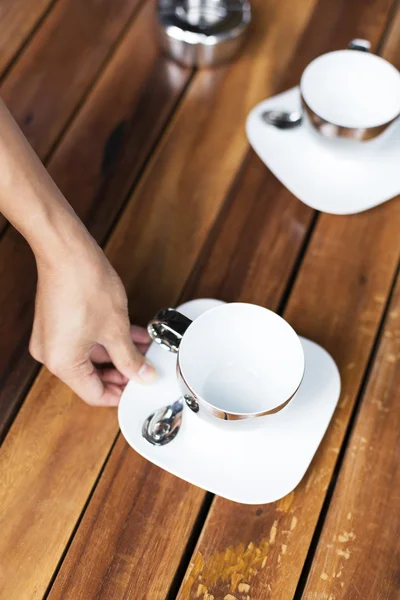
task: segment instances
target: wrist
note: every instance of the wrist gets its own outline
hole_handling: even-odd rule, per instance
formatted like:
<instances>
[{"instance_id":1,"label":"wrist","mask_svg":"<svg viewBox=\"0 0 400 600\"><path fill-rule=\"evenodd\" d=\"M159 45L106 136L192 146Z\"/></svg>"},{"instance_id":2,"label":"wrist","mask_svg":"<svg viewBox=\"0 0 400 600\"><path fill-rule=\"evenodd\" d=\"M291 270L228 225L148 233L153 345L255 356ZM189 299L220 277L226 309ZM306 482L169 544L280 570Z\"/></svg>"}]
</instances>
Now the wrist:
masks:
<instances>
[{"instance_id":1,"label":"wrist","mask_svg":"<svg viewBox=\"0 0 400 600\"><path fill-rule=\"evenodd\" d=\"M35 256L38 266L54 268L67 261L71 258L82 260L85 255L98 251L98 246L83 224L69 206L60 206L56 204L47 211L45 206L41 211L33 216L25 231L21 232L27 240Z\"/></svg>"}]
</instances>

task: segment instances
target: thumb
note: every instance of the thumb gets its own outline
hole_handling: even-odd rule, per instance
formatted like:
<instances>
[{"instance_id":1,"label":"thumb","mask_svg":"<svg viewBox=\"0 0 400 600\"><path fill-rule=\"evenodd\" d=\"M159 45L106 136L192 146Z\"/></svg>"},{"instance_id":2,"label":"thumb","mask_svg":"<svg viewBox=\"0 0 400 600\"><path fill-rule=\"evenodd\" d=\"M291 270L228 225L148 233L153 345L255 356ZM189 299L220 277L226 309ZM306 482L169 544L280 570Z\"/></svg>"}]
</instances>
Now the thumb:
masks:
<instances>
[{"instance_id":1,"label":"thumb","mask_svg":"<svg viewBox=\"0 0 400 600\"><path fill-rule=\"evenodd\" d=\"M120 373L129 379L133 379L142 383L150 383L156 379L157 375L155 368L151 364L138 350L134 344L128 331L124 336L107 344L106 348L115 367Z\"/></svg>"}]
</instances>

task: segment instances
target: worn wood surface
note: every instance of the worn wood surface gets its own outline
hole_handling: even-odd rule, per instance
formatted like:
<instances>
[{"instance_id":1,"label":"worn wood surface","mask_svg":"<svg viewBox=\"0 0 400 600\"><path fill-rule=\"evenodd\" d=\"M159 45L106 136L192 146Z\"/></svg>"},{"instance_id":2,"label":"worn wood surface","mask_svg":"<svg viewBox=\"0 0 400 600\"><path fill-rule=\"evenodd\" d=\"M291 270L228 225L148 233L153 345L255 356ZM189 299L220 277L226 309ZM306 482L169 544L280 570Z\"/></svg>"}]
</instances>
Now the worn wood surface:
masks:
<instances>
[{"instance_id":1,"label":"worn wood surface","mask_svg":"<svg viewBox=\"0 0 400 600\"><path fill-rule=\"evenodd\" d=\"M3 0L0 9L0 74L7 68L12 60L38 25L48 9L54 4L54 0L38 0L34 2L30 0Z\"/></svg>"},{"instance_id":2,"label":"worn wood surface","mask_svg":"<svg viewBox=\"0 0 400 600\"><path fill-rule=\"evenodd\" d=\"M292 598L294 594L332 474L383 311L385 299L390 289L400 253L399 242L396 233L400 218L400 204L393 201L369 213L345 218L323 215L317 224L284 315L300 334L318 342L332 354L338 364L342 377L342 396L333 420L312 464L301 484L289 496L274 504L252 507L236 505L220 498L215 499L178 598L184 600L195 598L200 582L218 599L238 591L238 582L249 584L250 598ZM254 560L254 573L246 582L243 570L247 560ZM256 551L250 552L253 548L263 549L268 545L263 569ZM377 245L369 244L373 237Z\"/></svg>"},{"instance_id":3,"label":"worn wood surface","mask_svg":"<svg viewBox=\"0 0 400 600\"><path fill-rule=\"evenodd\" d=\"M62 131L71 115L80 103L101 69L127 23L141 0L114 0L114 2L100 2L96 0L58 0L58 1L1 86L1 95L30 142L41 157L45 157Z\"/></svg>"},{"instance_id":4,"label":"worn wood surface","mask_svg":"<svg viewBox=\"0 0 400 600\"><path fill-rule=\"evenodd\" d=\"M380 341L379 348L352 434L347 447L337 486L334 493L303 596L307 600L312 600L324 596L335 598L372 598L389 600L399 597L400 533L400 471L399 467L400 445L400 407L399 403L400 371L400 280L398 280Z\"/></svg>"},{"instance_id":5,"label":"worn wood surface","mask_svg":"<svg viewBox=\"0 0 400 600\"><path fill-rule=\"evenodd\" d=\"M189 80L190 72L171 63L160 54L156 42L151 34L153 26L153 3L149 4L142 9L66 134L48 164L49 171L80 217L84 220L99 243L103 243L125 201L127 193L136 180ZM0 433L6 429L37 369L29 355L26 342L31 326L36 278L33 256L21 236L11 227L0 241L0 274L2 284L0 288L0 328L2 332L0 343ZM135 56L144 56L139 62Z\"/></svg>"},{"instance_id":6,"label":"worn wood surface","mask_svg":"<svg viewBox=\"0 0 400 600\"><path fill-rule=\"evenodd\" d=\"M161 57L152 32L153 6L134 0L93 2L93 23L88 23L88 4L57 0L4 79L15 98L15 113L22 121L30 104L38 107L38 121L27 119L26 130L63 191L101 244L111 235L105 251L126 283L133 320L145 322L158 307L193 297L206 296L249 301L282 311L298 332L326 346L338 363L343 378L343 394L332 424L302 484L287 497L271 505L246 507L215 498L155 467L134 453L118 434L115 411L92 410L43 368L32 387L5 440L0 455L0 598L22 600L34 598L188 600L252 600L301 598L320 600L395 598L398 590L395 499L388 473L396 482L397 418L390 422L386 407L395 407L399 289L395 293L378 353L349 443L345 435L365 376L399 261L400 206L397 199L361 215L345 217L320 216L290 195L248 148L242 124L249 109L262 98L296 84L305 65L321 52L345 46L352 37L366 37L398 66L400 21L391 0L352 1L308 0L254 0L255 18L251 36L242 56L230 66L193 73ZM34 262L22 239L10 228L0 241L0 413L5 432L37 371L26 350L35 284ZM362 440L376 444L387 433L373 478L366 459L376 455ZM59 109L42 114L42 99L53 94L62 99ZM77 74L68 70L86 43L88 61ZM388 490L384 496L363 496L365 480ZM77 20L78 44L68 57L65 48ZM344 461L337 488L335 468L343 442ZM54 82L52 76L63 61L68 61L64 75ZM341 535L355 544L338 554ZM67 76L72 83L64 102L61 94ZM379 556L379 568L375 568L371 543ZM340 531L346 520L358 528ZM44 89L34 88L40 73ZM393 529L384 519L392 514Z\"/></svg>"},{"instance_id":7,"label":"worn wood surface","mask_svg":"<svg viewBox=\"0 0 400 600\"><path fill-rule=\"evenodd\" d=\"M47 12L51 7L55 0L40 0L33 2L30 0L3 0L0 7L0 82L11 65L13 60L28 42L36 27L39 27L41 20L45 18ZM0 236L7 224L6 220L0 213Z\"/></svg>"}]
</instances>

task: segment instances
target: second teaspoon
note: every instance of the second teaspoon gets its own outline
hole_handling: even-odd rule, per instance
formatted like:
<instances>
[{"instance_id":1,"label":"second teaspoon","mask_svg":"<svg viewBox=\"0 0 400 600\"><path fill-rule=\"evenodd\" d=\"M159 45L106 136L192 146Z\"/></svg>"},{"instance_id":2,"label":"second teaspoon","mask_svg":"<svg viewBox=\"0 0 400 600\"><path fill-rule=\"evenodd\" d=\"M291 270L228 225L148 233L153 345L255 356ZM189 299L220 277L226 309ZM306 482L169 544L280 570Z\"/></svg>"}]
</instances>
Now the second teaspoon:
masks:
<instances>
[{"instance_id":1,"label":"second teaspoon","mask_svg":"<svg viewBox=\"0 0 400 600\"><path fill-rule=\"evenodd\" d=\"M261 113L261 117L264 122L270 125L272 125L280 129L289 129L294 128L300 125L302 121L303 117L302 113L298 111L292 111L268 110Z\"/></svg>"}]
</instances>

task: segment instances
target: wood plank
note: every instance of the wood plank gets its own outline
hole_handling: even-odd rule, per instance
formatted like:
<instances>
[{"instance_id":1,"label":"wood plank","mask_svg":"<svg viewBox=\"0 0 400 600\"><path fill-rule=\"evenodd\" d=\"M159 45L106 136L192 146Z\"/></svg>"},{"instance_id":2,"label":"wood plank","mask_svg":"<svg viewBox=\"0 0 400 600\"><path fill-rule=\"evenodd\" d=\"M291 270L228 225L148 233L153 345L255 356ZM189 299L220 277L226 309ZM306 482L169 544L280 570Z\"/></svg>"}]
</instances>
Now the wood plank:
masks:
<instances>
[{"instance_id":1,"label":"wood plank","mask_svg":"<svg viewBox=\"0 0 400 600\"><path fill-rule=\"evenodd\" d=\"M158 513L145 513L151 524L148 546L144 552L140 543L132 544L137 530L150 524L143 521L141 513L135 513L138 485L130 473L139 457L130 452L130 470L126 463L123 469L118 466L118 453L113 452L100 482L89 505L51 592L49 598L83 598L85 593L100 598L107 598L111 589L116 598L134 594L135 582L146 573L146 587L140 587L143 596L154 599L166 597L171 578L193 522L177 525L174 516L176 512L174 503L164 504L165 522L159 533ZM185 297L204 295L252 300L276 307L290 277L298 251L312 216L312 211L297 201L279 186L258 160L250 156L227 200L193 277L186 290ZM161 262L164 246L158 247L154 233L152 251L143 252L150 245L137 245L134 215L132 210L132 234L122 223L124 236L123 242L118 228L111 241L110 251L125 280L129 276L134 312L147 318L150 313L140 298L135 297L135 278L151 267L155 259L159 259L158 272L172 264L175 277L181 277L176 261L169 257L166 263ZM167 491L179 486L181 494L194 489L152 466L148 480L156 480L158 486ZM167 292L157 288L146 300L149 304L173 303L172 295L177 293L177 283L173 281L173 288ZM143 202L137 204L141 211L157 195L145 179L137 194ZM127 248L135 257L139 249L143 254L137 267L133 262L128 267L121 257ZM145 505L153 499L152 488L141 490L141 500ZM121 484L110 491L105 481L121 475ZM95 557L91 548L100 535L102 550ZM167 140L159 152L178 152ZM106 506L123 506L121 518L115 510L111 516ZM195 505L198 509L204 497L203 492L196 490ZM135 514L136 518L126 519L127 497L134 499L128 503L130 514ZM171 572L166 580L160 572L168 564ZM170 193L176 190L176 175L168 186ZM321 11L315 26L319 29L323 23ZM155 545L160 532L165 537L162 543ZM182 116L187 105L183 105L174 125ZM179 247L172 252L176 256L183 253ZM166 175L157 187L161 192ZM168 220L164 219L165 226L172 228ZM250 293L246 290L249 284L253 286ZM161 587L154 589L155 581ZM160 163L159 155L154 164ZM156 229L158 236L164 233ZM165 192L164 199L170 196Z\"/></svg>"},{"instance_id":2,"label":"wood plank","mask_svg":"<svg viewBox=\"0 0 400 600\"><path fill-rule=\"evenodd\" d=\"M159 269L165 247L156 244L168 225L171 241L177 217L185 212L185 222L197 220L198 233L191 243L191 255L181 265L182 247L178 239L169 245L161 266L174 277L178 294L210 228L214 217L247 147L244 131L232 125L239 118L242 123L250 106L274 89L278 69L284 69L313 5L309 0L300 1L288 19L286 3L262 0L258 4L258 26L243 56L231 66L198 74L163 143L145 174L144 181L132 198L137 210L127 209L122 221L132 220L130 232L123 226L125 243L120 245L120 226L108 247L109 258L122 270L125 282L129 284L131 270L136 278L154 265ZM7 598L34 597L41 594L50 580L74 527L118 430L112 411L98 411L95 420L78 399L73 400L69 391L44 369L34 385L4 443L7 459L0 470L4 479L14 481L13 486L5 486L3 503L13 503L14 512L0 511L8 516L1 525L0 552L4 572ZM137 486L146 476L142 475L126 480L126 467L121 471L119 493L125 488L128 505L140 492L148 507L154 506L156 486L164 486L166 495L171 493L170 484L177 490L176 503L164 505L164 521L148 522L155 534L147 537L147 545L137 566L142 569L145 560L154 599L163 597L171 582L203 499L203 494L183 482L179 483L152 466L147 477L148 487ZM109 553L103 540L103 557L90 555L94 570L90 581L84 581L86 599L94 588L99 598L102 593L102 583L93 576L102 577L103 567L109 575L109 584L116 594L133 584L128 580L134 567L122 543L117 554ZM136 312L144 314L157 304L160 288L142 293L129 287L130 299ZM190 517L181 524L178 537L171 546L166 535L176 531L176 505L189 499L193 507ZM149 469L148 465L121 443L131 464L130 473ZM24 569L17 581L13 581L14 561L9 560L11 547L14 560L17 554ZM65 422L65 430L52 431L52 421L47 414L56 415ZM133 519L118 520L119 511L115 509L116 525L130 531ZM106 517L102 500L91 531ZM165 198L175 199L174 210L164 218ZM145 526L142 508L134 513L138 530ZM145 204L149 198L157 221L148 221ZM216 134L211 124L219 122L225 142L216 140ZM152 251L148 252L149 239L139 233L146 228L152 230ZM121 469L117 454L113 453L108 469ZM79 574L59 585L79 586ZM49 484L57 502L47 502L46 488ZM64 588L61 597L77 597L74 590ZM261 34L273 20L274 26L267 38ZM29 487L35 488L34 504L30 504ZM243 87L243 80L248 82L246 94L237 94ZM193 157L189 166L185 159L188 152ZM119 498L116 505L111 498L108 506L119 507ZM18 527L12 516L19 522L25 522L25 527ZM81 433L91 428L86 440ZM117 541L106 537L110 547ZM170 295L169 302L176 302L177 296ZM47 552L41 553L45 538ZM199 183L193 193L193 179ZM86 564L86 553L79 562ZM264 79L259 77L260 70L266 75ZM33 462L31 452L39 457ZM107 488L102 487L102 494L107 494ZM59 442L55 452L54 439ZM166 563L160 567L164 554ZM207 204L208 212L201 206Z\"/></svg>"},{"instance_id":3,"label":"wood plank","mask_svg":"<svg viewBox=\"0 0 400 600\"><path fill-rule=\"evenodd\" d=\"M38 0L34 2L30 0L2 0L0 11L0 74L4 71L20 49L34 29L54 2L54 0Z\"/></svg>"},{"instance_id":4,"label":"wood plank","mask_svg":"<svg viewBox=\"0 0 400 600\"><path fill-rule=\"evenodd\" d=\"M330 506L303 596L307 600L326 597L338 598L389 599L399 596L400 533L400 472L399 467L400 445L400 408L399 404L400 370L400 277L389 310L377 354L357 419L348 445L336 488Z\"/></svg>"},{"instance_id":5,"label":"wood plank","mask_svg":"<svg viewBox=\"0 0 400 600\"><path fill-rule=\"evenodd\" d=\"M108 0L100 2L96 0L59 0L20 58L13 67L1 87L1 95L24 133L41 158L46 156L63 130L71 116L98 75L124 29L137 8L140 0Z\"/></svg>"},{"instance_id":6,"label":"wood plank","mask_svg":"<svg viewBox=\"0 0 400 600\"><path fill-rule=\"evenodd\" d=\"M400 59L398 50L400 46L400 10L398 6L392 19L385 42L384 47L384 53L387 58L393 64L399 69L400 67Z\"/></svg>"},{"instance_id":7,"label":"wood plank","mask_svg":"<svg viewBox=\"0 0 400 600\"><path fill-rule=\"evenodd\" d=\"M81 218L85 221L98 241L103 243L114 220L125 200L129 190L135 181L190 78L190 71L171 63L160 54L157 43L153 35L153 3L148 3L141 11L100 79L49 163L48 170ZM27 245L18 233L10 228L0 241L0 303L1 307L0 326L2 333L0 340L0 432L5 430L16 411L37 369L37 365L29 356L27 342L32 320L36 273L33 257ZM135 56L142 57L136 64Z\"/></svg>"},{"instance_id":8,"label":"wood plank","mask_svg":"<svg viewBox=\"0 0 400 600\"><path fill-rule=\"evenodd\" d=\"M20 127L40 157L45 162L74 113L82 102L101 71L142 0L108 0L100 2L93 0L82 2L78 0L59 0L23 53L0 86L0 94L15 118ZM23 11L20 5L21 12L16 12L16 6L10 13L10 18L15 11L17 15L22 16L26 13L28 23L31 10ZM0 237L8 223L0 213ZM16 20L15 27L20 26L24 30L20 20ZM41 5L42 3L31 2L31 6ZM19 0L17 6L22 4L23 0ZM135 57L131 59L135 65Z\"/></svg>"},{"instance_id":9,"label":"wood plank","mask_svg":"<svg viewBox=\"0 0 400 600\"><path fill-rule=\"evenodd\" d=\"M400 220L400 203L397 199L365 213L343 217L321 215L317 224L285 312L285 317L299 333L320 343L335 357L342 375L343 390L340 403L328 431L306 476L296 490L277 503L253 507L238 505L219 498L215 498L179 594L179 600L190 600L197 597L206 598L260 598L287 599L293 597L356 398L374 341L400 255L400 245L398 235ZM243 564L254 568L254 572L244 578ZM265 561L259 561L258 556L266 549ZM201 594L197 596L200 584L204 586ZM378 41L379 31L376 31L374 43ZM316 594L312 598L329 597Z\"/></svg>"},{"instance_id":10,"label":"wood plank","mask_svg":"<svg viewBox=\"0 0 400 600\"><path fill-rule=\"evenodd\" d=\"M253 302L277 311L313 217L313 210L297 200L275 179L256 155L251 151L231 191L227 202L200 258L185 287L183 296L184 300L202 297L213 297L228 301Z\"/></svg>"},{"instance_id":11,"label":"wood plank","mask_svg":"<svg viewBox=\"0 0 400 600\"><path fill-rule=\"evenodd\" d=\"M29 36L33 34L34 29L39 25L41 20L45 17L48 10L50 10L55 0L39 0L35 2L28 0L3 0L0 9L0 77L24 45L29 42ZM6 219L0 213L0 236L7 225Z\"/></svg>"},{"instance_id":12,"label":"wood plank","mask_svg":"<svg viewBox=\"0 0 400 600\"><path fill-rule=\"evenodd\" d=\"M111 461L102 480L101 493L95 493L91 506L90 516L83 521L79 537L73 551L76 562L73 568L63 572L62 576L50 594L51 598L66 598L86 599L91 597L110 599L139 597L150 600L165 598L201 506L202 496L196 488L180 480L165 477L161 471L139 456L132 460L132 451L120 435ZM115 536L115 529L119 527L124 523L119 535ZM81 560L85 568L77 568ZM134 489L128 484L135 481ZM171 532L175 538L171 544ZM120 495L123 488L127 492ZM90 549L86 546L90 539Z\"/></svg>"}]
</instances>

